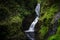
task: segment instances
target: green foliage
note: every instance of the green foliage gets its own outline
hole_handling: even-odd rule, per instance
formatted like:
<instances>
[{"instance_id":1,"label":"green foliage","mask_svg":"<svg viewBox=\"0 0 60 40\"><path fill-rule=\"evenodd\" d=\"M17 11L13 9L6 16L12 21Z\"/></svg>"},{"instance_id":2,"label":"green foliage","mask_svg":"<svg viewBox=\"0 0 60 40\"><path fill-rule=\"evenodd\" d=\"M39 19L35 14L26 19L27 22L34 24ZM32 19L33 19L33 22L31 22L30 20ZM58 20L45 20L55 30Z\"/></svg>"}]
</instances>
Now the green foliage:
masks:
<instances>
[{"instance_id":1,"label":"green foliage","mask_svg":"<svg viewBox=\"0 0 60 40\"><path fill-rule=\"evenodd\" d=\"M26 0L25 2L24 0L18 0L16 1L16 0L3 0L4 1L0 0L0 2L1 4L0 4L0 19L2 19L0 20L0 30L1 30L1 34L0 35L2 35L0 36L2 40L2 38L5 38L3 40L25 40L26 38L25 38L24 32L22 31L23 29L22 29L22 22L24 18L28 15L30 15L34 13L34 10L35 8L34 7L36 5L36 0ZM35 1L33 2L33 1ZM6 30L4 31L4 30ZM27 2L28 2L28 3ZM2 36L2 37L1 36ZM24 38L24 39L23 39Z\"/></svg>"},{"instance_id":2,"label":"green foliage","mask_svg":"<svg viewBox=\"0 0 60 40\"><path fill-rule=\"evenodd\" d=\"M56 34L53 35L48 38L48 40L60 40L60 19L56 20L58 21L57 31Z\"/></svg>"},{"instance_id":3,"label":"green foliage","mask_svg":"<svg viewBox=\"0 0 60 40\"><path fill-rule=\"evenodd\" d=\"M27 15L32 15L33 14L34 16L35 12L34 14L35 7L38 1L38 3L41 3L41 13L40 16L41 14L39 21L40 23L41 21L41 26L38 26L42 28L38 30L40 31L37 33L39 33L39 37L43 38L44 40L44 35L47 33L51 23L52 22L53 24L54 20L53 19L55 15L60 9L60 8L58 8L60 5L60 1L58 0L0 0L0 23L1 35L0 33L1 36L0 37L3 38L5 39L3 40L17 40L17 39L20 40L26 40L26 38L23 31L22 30L22 21L25 20L23 19L27 17ZM60 35L59 37L60 33L60 24L59 26L60 22L59 20L58 22L58 26L57 31L55 35L51 36L48 38L46 39L51 40L60 40ZM29 19L25 21L31 21ZM34 17L30 18L33 19L33 18ZM28 25L28 24L27 23L27 25ZM25 39L23 39L23 38L24 38ZM15 39L14 39L14 38L15 38Z\"/></svg>"},{"instance_id":4,"label":"green foliage","mask_svg":"<svg viewBox=\"0 0 60 40\"><path fill-rule=\"evenodd\" d=\"M45 38L44 37L47 36L49 34L45 35L48 32L48 29L51 30L54 24L55 21L54 21L55 14L57 14L58 11L59 11L59 2L56 0L54 2L53 0L46 0L44 1L44 0L41 0L41 15L39 21L41 21L42 23L40 27L42 28L39 31L40 32L40 38L43 38L41 40L45 40ZM59 29L57 29L58 32L57 31L55 35L52 35L52 36L51 35L49 37L46 38L46 40L60 40L60 36L59 36L60 34L58 34L60 32L59 28L60 29L60 27L57 26ZM60 22L58 22L58 25L60 24ZM51 27L51 29L50 28ZM52 24L53 24L53 25ZM42 25L43 25L43 26ZM52 26L51 26L52 25ZM42 27L41 26L42 26ZM44 36L45 35L45 36Z\"/></svg>"},{"instance_id":5,"label":"green foliage","mask_svg":"<svg viewBox=\"0 0 60 40\"><path fill-rule=\"evenodd\" d=\"M44 37L44 36L48 30L48 27L42 25L40 31L38 31L42 34L40 36Z\"/></svg>"},{"instance_id":6,"label":"green foliage","mask_svg":"<svg viewBox=\"0 0 60 40\"><path fill-rule=\"evenodd\" d=\"M46 17L47 20L53 17L56 11L57 12L58 11L58 7L56 5L52 5L51 7L46 10L44 14L40 19L40 20L44 20Z\"/></svg>"},{"instance_id":7,"label":"green foliage","mask_svg":"<svg viewBox=\"0 0 60 40\"><path fill-rule=\"evenodd\" d=\"M48 40L60 40L60 25L57 29L57 30L56 34L49 37Z\"/></svg>"}]
</instances>

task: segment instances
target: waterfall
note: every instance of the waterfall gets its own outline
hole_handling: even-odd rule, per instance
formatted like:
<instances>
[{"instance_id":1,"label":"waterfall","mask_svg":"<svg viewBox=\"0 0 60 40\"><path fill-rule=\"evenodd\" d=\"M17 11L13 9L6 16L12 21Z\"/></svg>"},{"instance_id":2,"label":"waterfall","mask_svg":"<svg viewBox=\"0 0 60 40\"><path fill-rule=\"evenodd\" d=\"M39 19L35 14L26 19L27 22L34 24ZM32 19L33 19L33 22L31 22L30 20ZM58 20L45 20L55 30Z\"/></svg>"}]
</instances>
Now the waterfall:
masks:
<instances>
[{"instance_id":1,"label":"waterfall","mask_svg":"<svg viewBox=\"0 0 60 40\"><path fill-rule=\"evenodd\" d=\"M36 24L37 23L39 18L37 16L30 26L29 30L24 31L27 32L34 32L34 28Z\"/></svg>"},{"instance_id":2,"label":"waterfall","mask_svg":"<svg viewBox=\"0 0 60 40\"><path fill-rule=\"evenodd\" d=\"M28 36L30 40L34 40L34 32L35 30L34 29L36 24L37 24L39 17L40 7L40 3L38 3L35 9L36 15L37 15L35 19L31 24L28 30L25 31L25 32L27 36L27 38ZM32 36L31 37L31 35L32 35Z\"/></svg>"}]
</instances>

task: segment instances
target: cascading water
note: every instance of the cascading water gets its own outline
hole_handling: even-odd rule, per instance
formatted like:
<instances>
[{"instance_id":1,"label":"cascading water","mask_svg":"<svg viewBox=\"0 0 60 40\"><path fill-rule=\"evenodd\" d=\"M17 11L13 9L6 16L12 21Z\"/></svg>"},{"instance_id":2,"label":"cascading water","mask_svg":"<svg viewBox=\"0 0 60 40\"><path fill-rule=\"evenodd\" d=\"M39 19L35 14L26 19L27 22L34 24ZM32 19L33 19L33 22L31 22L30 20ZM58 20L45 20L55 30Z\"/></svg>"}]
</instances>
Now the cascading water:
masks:
<instances>
[{"instance_id":1,"label":"cascading water","mask_svg":"<svg viewBox=\"0 0 60 40\"><path fill-rule=\"evenodd\" d=\"M34 33L35 30L34 29L35 26L38 21L39 17L40 7L40 3L38 3L35 9L36 15L37 15L35 19L31 24L28 30L25 31L25 32L27 36L30 40L35 40L34 37L35 34Z\"/></svg>"}]
</instances>

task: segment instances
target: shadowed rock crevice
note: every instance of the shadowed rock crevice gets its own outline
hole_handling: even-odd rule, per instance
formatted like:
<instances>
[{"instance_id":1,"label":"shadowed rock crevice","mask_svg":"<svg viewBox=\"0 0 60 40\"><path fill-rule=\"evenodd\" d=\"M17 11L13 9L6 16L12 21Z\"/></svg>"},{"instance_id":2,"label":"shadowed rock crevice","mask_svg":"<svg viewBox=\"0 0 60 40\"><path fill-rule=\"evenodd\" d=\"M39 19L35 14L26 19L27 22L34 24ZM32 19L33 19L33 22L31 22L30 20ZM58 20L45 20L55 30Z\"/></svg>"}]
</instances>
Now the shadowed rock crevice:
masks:
<instances>
[{"instance_id":1,"label":"shadowed rock crevice","mask_svg":"<svg viewBox=\"0 0 60 40\"><path fill-rule=\"evenodd\" d=\"M22 24L23 31L24 30L28 30L31 23L32 23L36 16L35 14L31 14L31 15L26 16L23 21Z\"/></svg>"}]
</instances>

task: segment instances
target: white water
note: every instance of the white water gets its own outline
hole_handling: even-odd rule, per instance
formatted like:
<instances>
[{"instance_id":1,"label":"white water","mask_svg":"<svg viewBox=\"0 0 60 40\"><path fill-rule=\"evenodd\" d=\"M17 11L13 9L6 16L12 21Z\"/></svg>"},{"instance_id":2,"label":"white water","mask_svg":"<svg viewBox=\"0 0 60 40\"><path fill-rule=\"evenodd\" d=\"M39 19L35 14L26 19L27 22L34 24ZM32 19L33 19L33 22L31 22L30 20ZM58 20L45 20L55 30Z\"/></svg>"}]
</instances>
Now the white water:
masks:
<instances>
[{"instance_id":1,"label":"white water","mask_svg":"<svg viewBox=\"0 0 60 40\"><path fill-rule=\"evenodd\" d=\"M38 3L35 9L36 15L39 16L40 10L40 3Z\"/></svg>"},{"instance_id":2,"label":"white water","mask_svg":"<svg viewBox=\"0 0 60 40\"><path fill-rule=\"evenodd\" d=\"M24 32L34 32L34 28L36 24L37 23L39 18L37 16L30 26L29 30L28 30Z\"/></svg>"},{"instance_id":3,"label":"white water","mask_svg":"<svg viewBox=\"0 0 60 40\"><path fill-rule=\"evenodd\" d=\"M35 8L36 15L37 15L35 19L31 24L28 30L25 31L26 32L27 37L29 37L29 39L34 40L34 32L35 31L34 29L36 24L36 25L39 19L39 12L40 12L40 3L37 4L36 8ZM30 32L30 33L27 33ZM31 36L32 35L32 37ZM31 33L31 34L30 34ZM33 33L33 34L32 34Z\"/></svg>"},{"instance_id":4,"label":"white water","mask_svg":"<svg viewBox=\"0 0 60 40\"><path fill-rule=\"evenodd\" d=\"M35 9L36 15L37 15L35 19L31 24L28 30L24 31L27 32L34 32L34 28L37 22L38 22L39 16L40 8L40 4L38 3Z\"/></svg>"}]
</instances>

